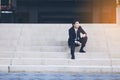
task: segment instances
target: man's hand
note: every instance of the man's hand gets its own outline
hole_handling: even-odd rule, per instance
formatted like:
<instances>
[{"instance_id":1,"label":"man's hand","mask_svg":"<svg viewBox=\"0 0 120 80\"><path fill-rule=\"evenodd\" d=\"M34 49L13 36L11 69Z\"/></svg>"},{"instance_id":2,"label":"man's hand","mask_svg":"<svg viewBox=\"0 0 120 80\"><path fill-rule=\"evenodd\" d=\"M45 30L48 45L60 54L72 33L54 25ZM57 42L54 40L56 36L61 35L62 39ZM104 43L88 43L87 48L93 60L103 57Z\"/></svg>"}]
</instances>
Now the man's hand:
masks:
<instances>
[{"instance_id":1,"label":"man's hand","mask_svg":"<svg viewBox=\"0 0 120 80\"><path fill-rule=\"evenodd\" d=\"M75 41L76 44L80 45L81 43L79 41Z\"/></svg>"},{"instance_id":2,"label":"man's hand","mask_svg":"<svg viewBox=\"0 0 120 80\"><path fill-rule=\"evenodd\" d=\"M81 44L78 40L77 43L79 46Z\"/></svg>"},{"instance_id":3,"label":"man's hand","mask_svg":"<svg viewBox=\"0 0 120 80\"><path fill-rule=\"evenodd\" d=\"M82 38L87 37L87 34L81 34L83 33L80 34Z\"/></svg>"},{"instance_id":4,"label":"man's hand","mask_svg":"<svg viewBox=\"0 0 120 80\"><path fill-rule=\"evenodd\" d=\"M87 34L85 34L85 37L87 37Z\"/></svg>"}]
</instances>

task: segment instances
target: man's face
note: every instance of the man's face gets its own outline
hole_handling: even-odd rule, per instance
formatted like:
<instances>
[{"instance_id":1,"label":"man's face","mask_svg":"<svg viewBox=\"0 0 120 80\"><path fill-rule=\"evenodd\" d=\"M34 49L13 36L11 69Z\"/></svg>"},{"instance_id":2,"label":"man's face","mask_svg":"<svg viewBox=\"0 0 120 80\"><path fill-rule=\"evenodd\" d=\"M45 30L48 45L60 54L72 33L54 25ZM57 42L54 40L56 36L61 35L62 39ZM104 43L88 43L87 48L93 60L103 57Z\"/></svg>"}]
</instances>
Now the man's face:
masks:
<instances>
[{"instance_id":1,"label":"man's face","mask_svg":"<svg viewBox=\"0 0 120 80\"><path fill-rule=\"evenodd\" d=\"M75 28L79 28L80 24L77 20L74 25Z\"/></svg>"}]
</instances>

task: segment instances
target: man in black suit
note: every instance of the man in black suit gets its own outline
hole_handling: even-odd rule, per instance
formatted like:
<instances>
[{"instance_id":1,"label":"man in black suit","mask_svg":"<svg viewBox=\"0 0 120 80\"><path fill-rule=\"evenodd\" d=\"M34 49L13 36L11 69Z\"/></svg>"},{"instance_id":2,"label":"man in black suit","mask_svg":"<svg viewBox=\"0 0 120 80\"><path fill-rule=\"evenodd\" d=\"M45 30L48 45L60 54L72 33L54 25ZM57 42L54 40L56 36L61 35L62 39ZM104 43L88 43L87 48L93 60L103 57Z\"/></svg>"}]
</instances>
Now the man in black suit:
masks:
<instances>
[{"instance_id":1,"label":"man in black suit","mask_svg":"<svg viewBox=\"0 0 120 80\"><path fill-rule=\"evenodd\" d=\"M69 35L68 44L71 49L71 57L72 55L71 59L75 59L74 51L75 53L75 47L80 46L81 43L81 47L79 51L79 52L84 53L86 52L82 49L84 48L88 38L87 39L87 34L82 28L80 25L79 21L75 20L77 21L75 21L71 24L73 25L69 30ZM80 35L82 32L83 36Z\"/></svg>"}]
</instances>

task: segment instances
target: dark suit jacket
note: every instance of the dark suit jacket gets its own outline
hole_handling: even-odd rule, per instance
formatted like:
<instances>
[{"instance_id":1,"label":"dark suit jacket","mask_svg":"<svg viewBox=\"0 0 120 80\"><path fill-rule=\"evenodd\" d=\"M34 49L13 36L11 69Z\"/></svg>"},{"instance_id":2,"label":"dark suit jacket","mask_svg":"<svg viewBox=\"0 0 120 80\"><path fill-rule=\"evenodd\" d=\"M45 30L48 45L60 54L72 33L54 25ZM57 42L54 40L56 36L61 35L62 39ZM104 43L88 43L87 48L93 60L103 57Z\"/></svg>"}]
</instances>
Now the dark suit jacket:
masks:
<instances>
[{"instance_id":1,"label":"dark suit jacket","mask_svg":"<svg viewBox=\"0 0 120 80\"><path fill-rule=\"evenodd\" d=\"M69 35L68 44L69 46L73 45L76 37L76 35L74 27L71 27L69 30ZM81 26L80 26L77 32L77 39L78 37L80 41L81 39L80 33L86 34L86 33L82 28Z\"/></svg>"}]
</instances>

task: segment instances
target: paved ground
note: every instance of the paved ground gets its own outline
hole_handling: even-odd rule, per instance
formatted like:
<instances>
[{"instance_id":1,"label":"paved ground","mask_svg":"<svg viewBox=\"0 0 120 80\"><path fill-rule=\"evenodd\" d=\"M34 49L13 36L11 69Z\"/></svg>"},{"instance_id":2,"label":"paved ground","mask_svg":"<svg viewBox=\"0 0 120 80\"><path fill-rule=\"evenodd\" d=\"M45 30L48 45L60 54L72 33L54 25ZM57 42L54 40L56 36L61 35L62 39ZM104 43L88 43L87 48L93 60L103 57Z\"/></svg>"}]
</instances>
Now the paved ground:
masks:
<instances>
[{"instance_id":1,"label":"paved ground","mask_svg":"<svg viewBox=\"0 0 120 80\"><path fill-rule=\"evenodd\" d=\"M72 73L0 73L0 80L120 80L120 74L86 74Z\"/></svg>"}]
</instances>

